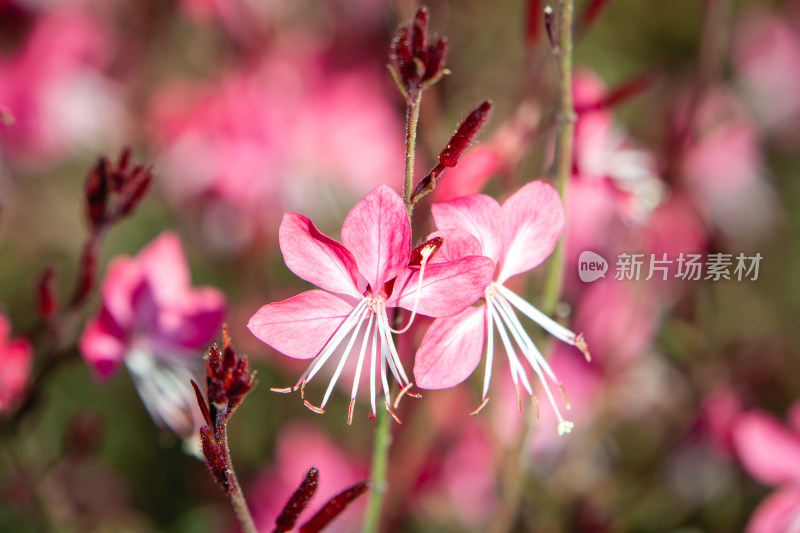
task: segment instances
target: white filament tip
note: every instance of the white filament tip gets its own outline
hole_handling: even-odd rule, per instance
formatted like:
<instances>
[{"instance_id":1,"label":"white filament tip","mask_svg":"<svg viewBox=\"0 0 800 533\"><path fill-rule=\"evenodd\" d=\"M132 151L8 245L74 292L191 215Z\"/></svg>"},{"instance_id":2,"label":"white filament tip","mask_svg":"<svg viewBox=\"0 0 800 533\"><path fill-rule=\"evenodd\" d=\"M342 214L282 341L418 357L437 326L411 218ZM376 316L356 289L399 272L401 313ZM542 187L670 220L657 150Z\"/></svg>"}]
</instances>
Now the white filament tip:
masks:
<instances>
[{"instance_id":1,"label":"white filament tip","mask_svg":"<svg viewBox=\"0 0 800 533\"><path fill-rule=\"evenodd\" d=\"M563 421L559 423L558 428L558 435L561 436L565 434L567 434L571 432L574 426L573 422L567 421Z\"/></svg>"}]
</instances>

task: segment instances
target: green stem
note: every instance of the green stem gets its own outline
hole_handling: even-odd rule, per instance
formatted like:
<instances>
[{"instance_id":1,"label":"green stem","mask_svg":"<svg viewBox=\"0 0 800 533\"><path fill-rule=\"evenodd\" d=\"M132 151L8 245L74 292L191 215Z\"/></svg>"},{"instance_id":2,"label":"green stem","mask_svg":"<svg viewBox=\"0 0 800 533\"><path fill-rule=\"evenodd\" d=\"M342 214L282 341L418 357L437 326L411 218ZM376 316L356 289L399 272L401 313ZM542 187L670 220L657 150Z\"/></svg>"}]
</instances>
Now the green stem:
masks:
<instances>
[{"instance_id":1,"label":"green stem","mask_svg":"<svg viewBox=\"0 0 800 533\"><path fill-rule=\"evenodd\" d=\"M419 118L421 98L422 92L420 91L414 100L408 102L406 112L405 158L404 187L403 199L406 206L408 215L410 220L413 209L413 204L411 200L414 185L413 180L416 138L417 134L417 126Z\"/></svg>"},{"instance_id":2,"label":"green stem","mask_svg":"<svg viewBox=\"0 0 800 533\"><path fill-rule=\"evenodd\" d=\"M572 174L572 154L575 123L577 119L572 96L572 57L573 49L572 28L574 7L573 0L562 0L561 5L559 25L560 32L559 41L559 104L557 114L557 131L555 161L555 186L561 198L565 200L569 180ZM562 291L565 254L563 238L557 245L551 258L545 280L542 308L543 312L550 314L554 312Z\"/></svg>"},{"instance_id":3,"label":"green stem","mask_svg":"<svg viewBox=\"0 0 800 533\"><path fill-rule=\"evenodd\" d=\"M376 426L371 475L371 490L363 529L363 533L376 533L379 529L383 499L387 490L388 451L391 443L390 420L388 412L384 409L378 409L376 415Z\"/></svg>"},{"instance_id":4,"label":"green stem","mask_svg":"<svg viewBox=\"0 0 800 533\"><path fill-rule=\"evenodd\" d=\"M559 100L557 114L557 131L555 157L555 188L564 201L572 169L573 140L576 117L572 95L572 58L573 44L572 32L574 5L573 0L560 0L559 34ZM532 419L529 415L524 420L513 448L509 450L501 472L501 499L493 521L492 532L497 533L513 531L522 500L525 475L528 469L528 445L535 429ZM558 244L551 257L545 279L542 307L542 311L548 314L553 313L561 297L565 256L563 239Z\"/></svg>"}]
</instances>

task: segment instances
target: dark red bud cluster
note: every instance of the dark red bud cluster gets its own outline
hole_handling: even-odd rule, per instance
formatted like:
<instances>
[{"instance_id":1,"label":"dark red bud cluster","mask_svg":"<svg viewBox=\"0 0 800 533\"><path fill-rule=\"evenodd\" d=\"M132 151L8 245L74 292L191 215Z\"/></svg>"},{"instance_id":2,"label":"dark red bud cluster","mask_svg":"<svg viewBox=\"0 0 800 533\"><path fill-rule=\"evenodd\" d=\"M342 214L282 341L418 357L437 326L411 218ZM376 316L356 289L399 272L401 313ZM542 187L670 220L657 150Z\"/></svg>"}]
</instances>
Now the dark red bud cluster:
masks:
<instances>
[{"instance_id":1,"label":"dark red bud cluster","mask_svg":"<svg viewBox=\"0 0 800 533\"><path fill-rule=\"evenodd\" d=\"M307 473L304 480L288 501L276 521L273 533L285 533L291 531L295 526L300 516L312 499L318 489L319 469L312 467ZM335 496L330 500L307 522L300 527L299 533L319 533L326 527L355 500L365 493L369 486L365 480L346 489Z\"/></svg>"},{"instance_id":2,"label":"dark red bud cluster","mask_svg":"<svg viewBox=\"0 0 800 533\"><path fill-rule=\"evenodd\" d=\"M204 457L211 472L218 484L227 492L231 490L231 483L229 476L231 471L229 454L227 446L227 424L232 414L255 384L254 374L250 372L249 364L246 356L237 354L233 349L227 327L223 326L223 350L215 345L210 348L205 360L208 402L197 384L191 381L199 405L207 425L200 428L200 433Z\"/></svg>"},{"instance_id":3,"label":"dark red bud cluster","mask_svg":"<svg viewBox=\"0 0 800 533\"><path fill-rule=\"evenodd\" d=\"M205 360L206 368L208 399L218 410L226 409L231 412L240 404L244 397L255 385L254 374L251 373L247 356L236 354L230 342L227 328L223 328L224 341L222 351L216 344L210 348Z\"/></svg>"},{"instance_id":4,"label":"dark red bud cluster","mask_svg":"<svg viewBox=\"0 0 800 533\"><path fill-rule=\"evenodd\" d=\"M389 57L389 68L402 93L408 102L415 102L420 92L440 79L447 73L445 66L448 48L447 39L436 34L428 36L428 9L420 6L413 20L400 26L391 45Z\"/></svg>"},{"instance_id":5,"label":"dark red bud cluster","mask_svg":"<svg viewBox=\"0 0 800 533\"><path fill-rule=\"evenodd\" d=\"M85 194L87 209L87 216L91 225L92 229L98 229L115 222L130 214L140 203L152 184L153 176L150 168L143 165L130 166L130 148L125 148L120 155L118 162L115 167L106 157L101 157L86 179Z\"/></svg>"},{"instance_id":6,"label":"dark red bud cluster","mask_svg":"<svg viewBox=\"0 0 800 533\"><path fill-rule=\"evenodd\" d=\"M477 106L458 127L445 147L439 154L438 163L427 176L418 182L411 195L411 200L413 204L435 188L436 181L447 168L455 167L463 153L472 143L479 132L487 121L492 107L491 101L486 100Z\"/></svg>"}]
</instances>

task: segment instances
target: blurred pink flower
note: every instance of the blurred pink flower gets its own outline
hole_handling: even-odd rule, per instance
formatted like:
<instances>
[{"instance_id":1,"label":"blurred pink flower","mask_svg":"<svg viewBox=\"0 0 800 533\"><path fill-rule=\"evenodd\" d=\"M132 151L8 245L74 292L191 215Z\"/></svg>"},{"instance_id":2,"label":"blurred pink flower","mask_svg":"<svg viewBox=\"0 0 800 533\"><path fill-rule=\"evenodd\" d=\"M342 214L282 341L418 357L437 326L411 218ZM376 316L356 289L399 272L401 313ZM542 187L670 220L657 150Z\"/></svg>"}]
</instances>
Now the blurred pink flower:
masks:
<instances>
[{"instance_id":1,"label":"blurred pink flower","mask_svg":"<svg viewBox=\"0 0 800 533\"><path fill-rule=\"evenodd\" d=\"M471 418L469 423L463 425L455 432L438 441L413 493L413 506L415 511L428 526L436 530L454 529L485 530L498 499L495 478L495 455L490 434L479 419ZM435 424L439 431L443 427ZM450 413L449 420L454 419Z\"/></svg>"},{"instance_id":2,"label":"blurred pink flower","mask_svg":"<svg viewBox=\"0 0 800 533\"><path fill-rule=\"evenodd\" d=\"M655 159L649 151L636 145L615 121L612 111L601 104L609 91L596 74L586 69L576 72L573 90L576 108L582 109L576 124L574 148L574 173L566 195L567 217L565 241L566 253L566 291L571 294L582 286L577 277L578 258L583 251L590 250L608 258L622 250L630 252L632 247L641 247L644 243L635 241L664 200L666 189L657 172Z\"/></svg>"},{"instance_id":3,"label":"blurred pink flower","mask_svg":"<svg viewBox=\"0 0 800 533\"><path fill-rule=\"evenodd\" d=\"M735 32L732 44L732 59L740 86L761 127L769 133L776 134L780 140L792 140L795 146L798 139L797 119L800 115L800 36L782 15L760 10L739 18L741 23Z\"/></svg>"},{"instance_id":4,"label":"blurred pink flower","mask_svg":"<svg viewBox=\"0 0 800 533\"><path fill-rule=\"evenodd\" d=\"M383 385L386 409L391 411L386 370L387 365L402 388L410 385L391 337L387 308L401 307L412 311L411 322L416 314L437 317L454 315L473 303L489 282L492 270L491 260L477 255L426 264L431 250L423 251L423 260L419 268L408 266L411 253L411 230L405 206L399 195L386 186L380 186L350 210L342 229L343 245L321 233L307 217L293 213L286 214L280 228L280 245L286 264L295 274L325 290L308 291L283 301L263 306L249 321L248 328L259 339L288 356L298 359L314 359L292 390L303 389L325 364L349 334L350 338L319 408L305 401L306 406L317 412L322 412L360 333L363 323L367 323L360 346L348 417L350 423L365 356L370 346L370 394L373 416L376 411L375 397L376 365Z\"/></svg>"},{"instance_id":5,"label":"blurred pink flower","mask_svg":"<svg viewBox=\"0 0 800 533\"><path fill-rule=\"evenodd\" d=\"M13 128L0 128L0 143L4 156L14 161L37 166L80 148L96 150L115 145L125 130L125 109L120 97L120 89L104 72L110 61L112 44L110 36L96 19L76 5L64 5L43 12L38 15L32 28L15 54L0 58L0 99L14 116L15 123Z\"/></svg>"},{"instance_id":6,"label":"blurred pink flower","mask_svg":"<svg viewBox=\"0 0 800 533\"><path fill-rule=\"evenodd\" d=\"M599 364L609 369L623 368L639 357L649 345L658 329L660 306L649 283L636 284L610 279L595 281L585 289L576 305L573 322L592 342L592 353Z\"/></svg>"},{"instance_id":7,"label":"blurred pink flower","mask_svg":"<svg viewBox=\"0 0 800 533\"><path fill-rule=\"evenodd\" d=\"M462 245L463 255L482 253L492 260L496 273L495 280L486 286L483 295L487 305L469 308L456 316L436 320L427 332L417 353L414 372L418 385L423 388L434 389L449 388L462 382L477 368L486 343L487 357L482 406L486 404L492 366L494 338L492 325L496 325L507 354L514 383L518 393L520 380L529 396L535 401L529 380L507 333L507 328L524 356L539 378L559 420L558 434L570 431L572 423L564 420L557 407L547 380L561 386L549 365L528 336L515 313L516 308L560 340L579 347L588 355L583 339L554 321L503 285L509 278L535 268L550 255L563 231L565 214L559 196L551 186L542 182L532 182L522 187L501 206L491 196L473 195L434 205L432 209L437 228L441 230L467 230L474 238L471 242L465 239Z\"/></svg>"},{"instance_id":8,"label":"blurred pink flower","mask_svg":"<svg viewBox=\"0 0 800 533\"><path fill-rule=\"evenodd\" d=\"M32 363L33 354L29 342L24 339L10 339L10 325L6 317L0 314L0 415L6 411L20 399L27 386Z\"/></svg>"},{"instance_id":9,"label":"blurred pink flower","mask_svg":"<svg viewBox=\"0 0 800 533\"><path fill-rule=\"evenodd\" d=\"M723 232L727 237L750 243L755 242L774 225L779 210L774 191L767 179L764 161L757 133L742 107L733 95L720 88L711 92L698 109L695 119L695 137L686 151L683 164L684 188L698 210L708 222Z\"/></svg>"},{"instance_id":10,"label":"blurred pink flower","mask_svg":"<svg viewBox=\"0 0 800 533\"><path fill-rule=\"evenodd\" d=\"M617 203L616 214L626 220L640 223L646 220L654 208L659 204L664 193L664 186L657 172L655 159L649 151L637 147L614 120L612 112L598 104L607 93L606 87L597 75L586 69L576 73L573 89L575 107L587 109L580 113L576 124L574 145L575 173L577 178L588 181L609 180L616 192L615 199Z\"/></svg>"},{"instance_id":11,"label":"blurred pink flower","mask_svg":"<svg viewBox=\"0 0 800 533\"><path fill-rule=\"evenodd\" d=\"M89 322L80 340L80 350L97 377L108 380L123 362L130 372L141 398L152 417L160 425L169 428L181 436L188 436L202 420L190 380L201 381L203 366L202 355L221 329L225 307L224 295L216 289L209 287L191 288L190 274L178 236L170 232L164 232L134 257L118 257L112 261L102 287L102 307L99 315Z\"/></svg>"},{"instance_id":12,"label":"blurred pink flower","mask_svg":"<svg viewBox=\"0 0 800 533\"><path fill-rule=\"evenodd\" d=\"M367 66L356 66L343 70L335 69L317 50L298 50L293 41L291 53L278 44L252 68L224 75L217 84L200 85L187 83L171 84L157 96L153 108L155 138L160 138L165 191L176 204L200 215L204 235L219 249L231 251L241 250L275 224L279 213L298 210L333 219L352 198L363 196L375 187L403 175L402 128L378 74Z\"/></svg>"},{"instance_id":13,"label":"blurred pink flower","mask_svg":"<svg viewBox=\"0 0 800 533\"><path fill-rule=\"evenodd\" d=\"M747 529L748 533L800 533L800 401L793 406L789 417L791 426L786 428L770 415L760 411L745 412L738 417L733 428L733 437L735 448L744 467L757 480L778 489L764 501L752 516Z\"/></svg>"},{"instance_id":14,"label":"blurred pink flower","mask_svg":"<svg viewBox=\"0 0 800 533\"><path fill-rule=\"evenodd\" d=\"M311 518L328 500L344 489L369 477L365 462L351 452L344 450L321 431L313 426L294 423L281 429L277 439L273 466L258 477L246 491L252 514L259 531L269 532L273 530L276 519L305 474L312 466L319 469L319 487L313 500L300 518L300 524ZM326 533L340 533L356 531L361 525L366 497L355 502L325 529Z\"/></svg>"}]
</instances>

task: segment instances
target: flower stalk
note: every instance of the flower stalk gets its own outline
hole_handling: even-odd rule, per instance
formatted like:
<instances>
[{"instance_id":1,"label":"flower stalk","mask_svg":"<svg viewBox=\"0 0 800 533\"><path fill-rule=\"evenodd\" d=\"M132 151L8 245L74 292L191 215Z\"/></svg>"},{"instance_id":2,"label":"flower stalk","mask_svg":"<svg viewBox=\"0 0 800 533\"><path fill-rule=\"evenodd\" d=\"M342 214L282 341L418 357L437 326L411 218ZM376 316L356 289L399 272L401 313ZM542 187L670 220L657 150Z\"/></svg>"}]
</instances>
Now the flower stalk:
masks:
<instances>
[{"instance_id":1,"label":"flower stalk","mask_svg":"<svg viewBox=\"0 0 800 533\"><path fill-rule=\"evenodd\" d=\"M227 429L228 423L233 413L256 383L246 356L236 354L232 347L227 328L223 328L223 349L221 350L215 345L211 347L206 357L207 402L196 383L192 381L199 405L207 425L200 429L203 454L213 478L227 494L242 529L246 533L258 533L230 458Z\"/></svg>"},{"instance_id":2,"label":"flower stalk","mask_svg":"<svg viewBox=\"0 0 800 533\"><path fill-rule=\"evenodd\" d=\"M557 127L554 163L554 187L563 201L566 197L568 185L572 172L573 145L575 125L577 120L572 93L574 0L560 0L557 18L557 30L553 28L553 20L550 18L547 29L549 34L558 36L552 49L558 60L559 77L558 82L558 106L556 114ZM515 444L509 452L501 473L502 497L493 522L492 533L512 532L521 503L524 476L528 469L527 452L533 432L534 424L530 417L525 417ZM545 278L541 308L544 313L552 316L560 299L563 285L564 264L566 259L564 242L562 238L554 249Z\"/></svg>"}]
</instances>

